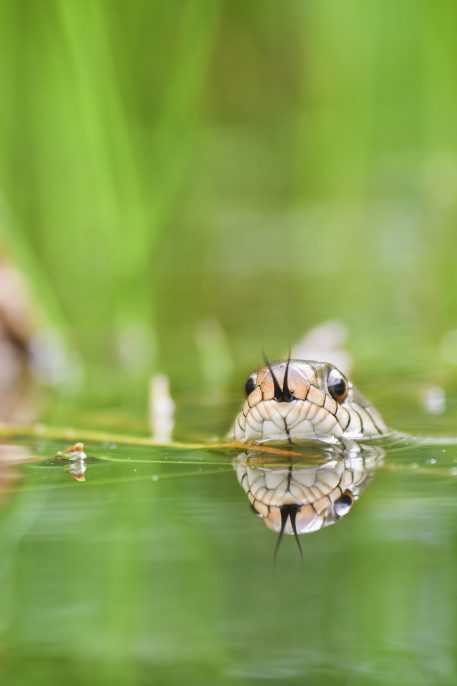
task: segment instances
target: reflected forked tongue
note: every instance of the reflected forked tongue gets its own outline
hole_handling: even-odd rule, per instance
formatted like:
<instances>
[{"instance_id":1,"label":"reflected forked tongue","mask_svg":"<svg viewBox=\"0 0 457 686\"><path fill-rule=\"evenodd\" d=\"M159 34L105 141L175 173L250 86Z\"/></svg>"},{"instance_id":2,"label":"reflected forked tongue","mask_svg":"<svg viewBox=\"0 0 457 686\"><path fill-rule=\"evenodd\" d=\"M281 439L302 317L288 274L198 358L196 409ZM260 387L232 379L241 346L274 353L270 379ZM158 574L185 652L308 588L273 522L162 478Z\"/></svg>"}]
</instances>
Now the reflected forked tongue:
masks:
<instances>
[{"instance_id":1,"label":"reflected forked tongue","mask_svg":"<svg viewBox=\"0 0 457 686\"><path fill-rule=\"evenodd\" d=\"M303 554L296 527L296 517L300 506L296 504L287 504L280 507L281 519L281 527L274 553L274 561L276 562L278 553L283 537L286 525L289 518L293 532L300 554L301 563L303 564Z\"/></svg>"}]
</instances>

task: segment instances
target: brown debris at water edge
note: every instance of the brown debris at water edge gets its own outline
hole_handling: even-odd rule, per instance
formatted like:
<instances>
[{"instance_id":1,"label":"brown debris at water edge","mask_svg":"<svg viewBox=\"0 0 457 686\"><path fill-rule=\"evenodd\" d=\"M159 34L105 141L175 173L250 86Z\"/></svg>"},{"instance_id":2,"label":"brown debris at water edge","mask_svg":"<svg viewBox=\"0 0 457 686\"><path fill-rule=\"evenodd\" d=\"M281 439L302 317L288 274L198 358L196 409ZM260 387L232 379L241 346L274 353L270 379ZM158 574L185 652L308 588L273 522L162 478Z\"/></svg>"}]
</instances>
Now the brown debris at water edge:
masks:
<instances>
[{"instance_id":1,"label":"brown debris at water edge","mask_svg":"<svg viewBox=\"0 0 457 686\"><path fill-rule=\"evenodd\" d=\"M85 482L85 474L87 467L85 460L88 457L84 451L84 443L78 442L66 449L57 453L57 458L66 459L69 463L65 470L71 477L80 482Z\"/></svg>"},{"instance_id":2,"label":"brown debris at water edge","mask_svg":"<svg viewBox=\"0 0 457 686\"><path fill-rule=\"evenodd\" d=\"M84 442L78 442L66 449L57 453L57 456L60 457L70 459L86 459L87 455L84 451Z\"/></svg>"}]
</instances>

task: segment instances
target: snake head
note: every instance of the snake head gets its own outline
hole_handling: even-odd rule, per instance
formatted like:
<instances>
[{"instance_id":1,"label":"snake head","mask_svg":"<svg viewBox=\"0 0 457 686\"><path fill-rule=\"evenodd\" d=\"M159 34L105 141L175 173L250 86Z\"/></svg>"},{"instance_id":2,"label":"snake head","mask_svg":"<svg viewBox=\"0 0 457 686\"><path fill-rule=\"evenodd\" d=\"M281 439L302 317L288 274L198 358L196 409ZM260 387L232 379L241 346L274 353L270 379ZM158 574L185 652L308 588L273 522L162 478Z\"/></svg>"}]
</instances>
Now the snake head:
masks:
<instances>
[{"instance_id":1,"label":"snake head","mask_svg":"<svg viewBox=\"0 0 457 686\"><path fill-rule=\"evenodd\" d=\"M354 439L381 435L387 433L387 428L379 414L342 373L331 363L289 359L271 363L267 361L249 376L245 385L246 400L232 427L231 434L236 440L261 442L270 440L291 442L315 438L329 442L334 442L344 438Z\"/></svg>"}]
</instances>

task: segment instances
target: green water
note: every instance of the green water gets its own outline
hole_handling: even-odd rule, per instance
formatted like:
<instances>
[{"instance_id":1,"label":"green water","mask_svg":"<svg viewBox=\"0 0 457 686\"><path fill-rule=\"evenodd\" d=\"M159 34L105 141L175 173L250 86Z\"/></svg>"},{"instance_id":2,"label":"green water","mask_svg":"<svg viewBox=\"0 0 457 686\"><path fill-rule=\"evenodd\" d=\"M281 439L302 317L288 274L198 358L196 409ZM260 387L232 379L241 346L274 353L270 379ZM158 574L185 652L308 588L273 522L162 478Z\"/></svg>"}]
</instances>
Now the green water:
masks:
<instances>
[{"instance_id":1,"label":"green water","mask_svg":"<svg viewBox=\"0 0 457 686\"><path fill-rule=\"evenodd\" d=\"M275 568L272 557L276 538L252 512L231 465L237 451L140 447L87 441L86 482L71 478L66 461L49 459L65 446L62 442L22 437L1 450L16 466L2 467L2 509L0 517L0 627L3 680L8 684L90 683L95 684L253 683L404 684L453 684L456 676L456 592L454 580L457 525L457 444L449 439L420 443L404 439L386 448L384 462L347 516L333 526L301 537L304 556L302 568L293 538L285 537ZM23 458L36 462L21 464Z\"/></svg>"}]
</instances>

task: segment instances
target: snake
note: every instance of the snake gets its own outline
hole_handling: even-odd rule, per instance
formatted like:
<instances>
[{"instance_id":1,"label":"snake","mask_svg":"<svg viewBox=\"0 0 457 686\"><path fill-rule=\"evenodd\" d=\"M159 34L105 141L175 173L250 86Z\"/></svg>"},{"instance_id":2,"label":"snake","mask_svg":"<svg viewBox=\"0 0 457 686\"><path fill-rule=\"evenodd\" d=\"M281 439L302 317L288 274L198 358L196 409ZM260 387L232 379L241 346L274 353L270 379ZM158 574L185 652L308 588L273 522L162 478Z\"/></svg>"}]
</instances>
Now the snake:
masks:
<instances>
[{"instance_id":1,"label":"snake","mask_svg":"<svg viewBox=\"0 0 457 686\"><path fill-rule=\"evenodd\" d=\"M389 430L376 408L363 396L337 367L327 362L290 359L273 362L268 361L250 374L245 384L245 401L232 426L229 436L240 442L284 441L291 443L312 439L331 443L377 437L388 434Z\"/></svg>"},{"instance_id":2,"label":"snake","mask_svg":"<svg viewBox=\"0 0 457 686\"><path fill-rule=\"evenodd\" d=\"M381 437L389 434L389 429L375 407L362 395L339 369L332 363L288 358L274 362L268 361L249 375L245 385L245 401L232 426L228 436L242 443L284 442L304 445L303 460L291 460L274 465L268 463L268 457L262 457L247 450L239 455L234 464L238 480L247 495L253 512L263 520L266 526L279 534L275 552L275 558L284 534L293 534L302 555L298 535L315 531L339 521L351 508L372 477L374 469L383 462L384 451L378 446L361 444L357 441ZM309 441L317 446L310 461Z\"/></svg>"}]
</instances>

